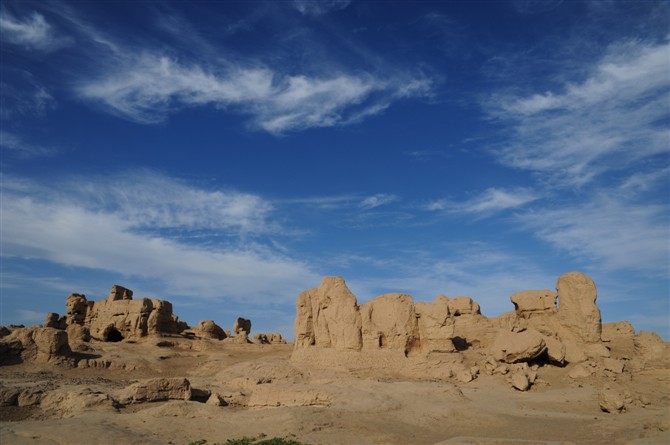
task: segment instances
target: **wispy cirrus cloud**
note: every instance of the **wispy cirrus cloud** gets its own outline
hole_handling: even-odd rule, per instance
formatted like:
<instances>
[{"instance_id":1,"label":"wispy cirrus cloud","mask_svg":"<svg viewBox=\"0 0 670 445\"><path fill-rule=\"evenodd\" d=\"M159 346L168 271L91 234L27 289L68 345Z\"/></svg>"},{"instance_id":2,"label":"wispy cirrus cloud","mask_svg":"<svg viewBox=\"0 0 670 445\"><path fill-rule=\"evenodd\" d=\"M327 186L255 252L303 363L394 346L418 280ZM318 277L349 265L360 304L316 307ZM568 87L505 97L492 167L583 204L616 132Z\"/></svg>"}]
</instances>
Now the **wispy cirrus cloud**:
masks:
<instances>
[{"instance_id":1,"label":"wispy cirrus cloud","mask_svg":"<svg viewBox=\"0 0 670 445\"><path fill-rule=\"evenodd\" d=\"M115 186L114 179L72 182L79 185L77 192L67 186L48 192L49 187L31 181L3 178L3 256L43 260L64 266L103 270L129 277L150 279L164 287L160 291L189 297L229 299L261 304L270 294L285 302L291 301L307 281L316 279L310 267L267 245L244 237L244 232L262 233L270 225L266 222L269 207L261 198L234 192L224 193L191 187L178 180L150 175L131 186ZM215 230L237 237L228 242L196 243L165 231L169 227L188 231ZM103 191L108 186L111 192Z\"/></svg>"},{"instance_id":2,"label":"wispy cirrus cloud","mask_svg":"<svg viewBox=\"0 0 670 445\"><path fill-rule=\"evenodd\" d=\"M181 108L210 105L251 116L254 126L274 134L311 128L344 125L357 122L363 118L382 112L391 102L405 98L425 96L430 92L431 84L429 79L380 78L370 74L356 75L343 73L326 76L288 75L264 66L245 66L227 63L218 70L208 70L197 64L188 65L164 56L142 54L137 58L131 57L123 61L119 68L102 74L99 78L82 82L76 90L83 98L102 105L109 111L136 122L148 124L160 122Z\"/></svg>"},{"instance_id":3,"label":"wispy cirrus cloud","mask_svg":"<svg viewBox=\"0 0 670 445\"><path fill-rule=\"evenodd\" d=\"M460 214L464 213L484 217L506 210L519 208L540 198L537 193L527 188L504 189L493 187L487 189L479 195L472 198L470 200L457 202L445 199L433 201L424 206L424 210L435 211L445 211L449 213Z\"/></svg>"},{"instance_id":4,"label":"wispy cirrus cloud","mask_svg":"<svg viewBox=\"0 0 670 445\"><path fill-rule=\"evenodd\" d=\"M624 198L606 193L599 193L587 202L550 209L546 208L533 212L527 212L517 218L519 223L556 248L591 262L595 261L604 268L610 270L641 270L657 274L668 274L670 265L670 236L667 204L630 202L630 198Z\"/></svg>"},{"instance_id":5,"label":"wispy cirrus cloud","mask_svg":"<svg viewBox=\"0 0 670 445\"><path fill-rule=\"evenodd\" d=\"M359 207L364 210L368 210L372 209L395 202L399 199L396 195L390 194L375 194L377 195L370 196L364 199L359 203Z\"/></svg>"},{"instance_id":6,"label":"wispy cirrus cloud","mask_svg":"<svg viewBox=\"0 0 670 445\"><path fill-rule=\"evenodd\" d=\"M328 13L346 8L351 2L351 0L292 0L293 7L299 11L302 14L306 16L320 16Z\"/></svg>"},{"instance_id":7,"label":"wispy cirrus cloud","mask_svg":"<svg viewBox=\"0 0 670 445\"><path fill-rule=\"evenodd\" d=\"M667 106L670 99L670 79L668 75L668 54L670 47L667 40L659 44L639 42L612 45L606 55L595 63L585 79L564 84L562 89L523 96L495 96L486 104L492 116L510 126L509 141L496 151L499 160L506 165L543 174L557 185L568 186L582 186L605 172L620 170L640 161L669 151L670 132L665 124L670 113Z\"/></svg>"},{"instance_id":8,"label":"wispy cirrus cloud","mask_svg":"<svg viewBox=\"0 0 670 445\"><path fill-rule=\"evenodd\" d=\"M35 12L20 18L13 15L4 8L0 12L0 28L2 40L30 49L48 52L56 50L73 44L74 40L68 37L58 35L42 14Z\"/></svg>"},{"instance_id":9,"label":"wispy cirrus cloud","mask_svg":"<svg viewBox=\"0 0 670 445\"><path fill-rule=\"evenodd\" d=\"M23 140L23 138L13 133L4 131L0 131L0 147L3 151L8 152L17 157L25 159L29 159L38 157L53 156L57 151L55 149L29 143Z\"/></svg>"}]
</instances>

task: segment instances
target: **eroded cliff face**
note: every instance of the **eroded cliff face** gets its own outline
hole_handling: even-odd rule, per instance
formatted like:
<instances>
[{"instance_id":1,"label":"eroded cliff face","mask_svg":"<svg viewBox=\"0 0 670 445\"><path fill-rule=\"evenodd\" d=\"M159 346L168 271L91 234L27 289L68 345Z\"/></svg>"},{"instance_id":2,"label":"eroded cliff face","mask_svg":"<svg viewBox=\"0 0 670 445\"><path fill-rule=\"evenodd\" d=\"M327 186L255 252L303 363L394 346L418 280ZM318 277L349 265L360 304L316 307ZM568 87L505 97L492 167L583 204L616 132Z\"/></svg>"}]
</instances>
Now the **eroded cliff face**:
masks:
<instances>
[{"instance_id":1,"label":"eroded cliff face","mask_svg":"<svg viewBox=\"0 0 670 445\"><path fill-rule=\"evenodd\" d=\"M82 294L70 294L66 301L66 327L72 325L79 325L88 329L92 338L105 341L117 341L147 336L151 334L177 334L186 327L173 313L172 304L164 300L143 298L138 300L133 300L133 291L118 285L113 285L108 297L100 301L90 301Z\"/></svg>"},{"instance_id":2,"label":"eroded cliff face","mask_svg":"<svg viewBox=\"0 0 670 445\"><path fill-rule=\"evenodd\" d=\"M481 314L479 305L470 298L462 296L451 299L441 295L432 302L414 302L410 295L398 293L385 294L359 305L342 277L325 277L317 288L305 291L298 296L296 308L294 357L306 355L326 354L330 351L351 351L365 353L376 351L387 351L398 356L428 356L472 349L482 349L497 362L516 363L541 361L563 366L568 362L579 362L591 358L608 356L608 351L601 341L602 326L600 312L596 304L596 288L593 280L580 272L571 272L559 277L555 292L548 290L532 290L515 293L510 298L515 310L494 318L487 318Z\"/></svg>"}]
</instances>

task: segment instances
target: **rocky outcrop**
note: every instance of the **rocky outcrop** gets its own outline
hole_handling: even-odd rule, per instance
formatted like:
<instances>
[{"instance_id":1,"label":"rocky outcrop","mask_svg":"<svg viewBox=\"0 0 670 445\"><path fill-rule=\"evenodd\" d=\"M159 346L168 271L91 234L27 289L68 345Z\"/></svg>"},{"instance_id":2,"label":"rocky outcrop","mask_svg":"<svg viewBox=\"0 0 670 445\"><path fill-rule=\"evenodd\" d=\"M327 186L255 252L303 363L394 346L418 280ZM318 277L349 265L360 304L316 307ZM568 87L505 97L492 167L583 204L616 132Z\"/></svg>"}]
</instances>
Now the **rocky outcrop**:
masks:
<instances>
[{"instance_id":1,"label":"rocky outcrop","mask_svg":"<svg viewBox=\"0 0 670 445\"><path fill-rule=\"evenodd\" d=\"M243 333L246 333L247 338L251 332L251 320L244 318L240 317L236 319L236 320L233 326L233 331L235 335L239 335Z\"/></svg>"},{"instance_id":2,"label":"rocky outcrop","mask_svg":"<svg viewBox=\"0 0 670 445\"><path fill-rule=\"evenodd\" d=\"M298 297L296 306L297 310L295 325L295 348L304 348L314 346L325 348L333 348L339 350L360 350L362 346L361 318L356 298L346 285L342 277L327 277L322 280L319 287L302 292Z\"/></svg>"},{"instance_id":3,"label":"rocky outcrop","mask_svg":"<svg viewBox=\"0 0 670 445\"><path fill-rule=\"evenodd\" d=\"M287 342L283 338L280 333L269 333L267 334L263 333L259 333L254 335L253 342L259 344L286 344Z\"/></svg>"},{"instance_id":4,"label":"rocky outcrop","mask_svg":"<svg viewBox=\"0 0 670 445\"><path fill-rule=\"evenodd\" d=\"M359 306L361 321L362 349L393 349L400 350L406 354L420 348L420 338L417 317L415 313L412 297L406 294L394 293L379 296Z\"/></svg>"},{"instance_id":5,"label":"rocky outcrop","mask_svg":"<svg viewBox=\"0 0 670 445\"><path fill-rule=\"evenodd\" d=\"M496 360L508 363L527 362L540 357L547 349L544 337L537 331L530 329L519 332L509 332L501 331L494 341L490 349L490 353Z\"/></svg>"},{"instance_id":6,"label":"rocky outcrop","mask_svg":"<svg viewBox=\"0 0 670 445\"><path fill-rule=\"evenodd\" d=\"M169 301L145 298L133 301L133 291L118 285L113 285L106 299L97 302L88 300L84 294L73 293L68 296L66 302L66 313L63 326L63 317L53 313L48 314L44 325L56 327L60 329L68 329L72 326L77 325L84 327L87 331L84 337L89 336L98 340L107 341L120 341L126 339L134 339L152 334L176 334L188 327L173 314L172 305Z\"/></svg>"},{"instance_id":7,"label":"rocky outcrop","mask_svg":"<svg viewBox=\"0 0 670 445\"><path fill-rule=\"evenodd\" d=\"M219 326L212 320L203 320L200 321L196 330L198 336L220 340L225 339L227 336L223 329Z\"/></svg>"},{"instance_id":8,"label":"rocky outcrop","mask_svg":"<svg viewBox=\"0 0 670 445\"><path fill-rule=\"evenodd\" d=\"M65 331L48 327L35 326L35 327L15 329L8 336L4 337L0 340L0 363L6 364L24 361L32 361L42 363L59 363L65 360L72 353L68 343L68 336Z\"/></svg>"},{"instance_id":9,"label":"rocky outcrop","mask_svg":"<svg viewBox=\"0 0 670 445\"><path fill-rule=\"evenodd\" d=\"M487 372L505 374L516 371L508 377L514 380L512 386L521 391L527 390L534 381L535 374L522 367L539 363L565 366L569 363L609 357L610 351L601 341L601 317L596 302L596 288L593 280L578 271L559 276L555 292L548 290L532 290L515 293L510 298L515 310L494 318L482 316L479 305L470 298L461 296L450 299L443 295L431 302L414 302L410 295L400 293L384 294L360 305L341 277L325 277L317 288L302 292L297 298L296 307L294 361L314 361L323 364L338 360L350 363L377 362L380 367L402 367L421 366L413 361L411 366L398 360L398 353L401 357L420 356L427 364L431 359L453 361L448 355L471 348L480 349L489 357ZM662 352L658 342L644 333L636 342L639 356L657 356ZM366 356L365 360L341 354L348 351ZM619 372L619 367L612 365L611 373ZM616 329L628 332L623 325ZM384 355L384 350L396 355Z\"/></svg>"},{"instance_id":10,"label":"rocky outcrop","mask_svg":"<svg viewBox=\"0 0 670 445\"><path fill-rule=\"evenodd\" d=\"M570 272L559 277L556 287L558 293L559 307L558 315L560 323L563 327L575 336L577 340L584 344L600 342L602 327L600 311L596 304L597 295L595 284L591 278L579 272Z\"/></svg>"},{"instance_id":11,"label":"rocky outcrop","mask_svg":"<svg viewBox=\"0 0 670 445\"><path fill-rule=\"evenodd\" d=\"M550 290L528 290L512 294L510 299L514 305L516 313L520 316L524 317L528 317L535 313L548 313L552 314L557 312L556 302L558 295Z\"/></svg>"},{"instance_id":12,"label":"rocky outcrop","mask_svg":"<svg viewBox=\"0 0 670 445\"><path fill-rule=\"evenodd\" d=\"M453 340L455 329L455 321L451 313L449 306L449 300L445 295L441 295L432 302L415 302L414 309L418 322L419 336L421 340L421 345L422 351L426 353L437 352L452 352L456 350Z\"/></svg>"},{"instance_id":13,"label":"rocky outcrop","mask_svg":"<svg viewBox=\"0 0 670 445\"><path fill-rule=\"evenodd\" d=\"M118 397L120 402L124 404L162 401L169 400L190 400L192 396L192 390L190 382L185 378L156 378L138 382L122 390Z\"/></svg>"}]
</instances>

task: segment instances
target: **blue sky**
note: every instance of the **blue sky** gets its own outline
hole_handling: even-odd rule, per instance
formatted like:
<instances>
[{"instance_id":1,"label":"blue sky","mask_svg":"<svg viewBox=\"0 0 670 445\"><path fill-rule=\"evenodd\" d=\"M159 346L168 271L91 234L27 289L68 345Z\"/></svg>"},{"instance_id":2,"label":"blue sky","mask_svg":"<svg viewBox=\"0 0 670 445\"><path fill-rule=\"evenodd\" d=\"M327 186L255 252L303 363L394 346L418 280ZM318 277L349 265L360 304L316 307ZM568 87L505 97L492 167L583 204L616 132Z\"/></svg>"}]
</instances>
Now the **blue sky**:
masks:
<instances>
[{"instance_id":1,"label":"blue sky","mask_svg":"<svg viewBox=\"0 0 670 445\"><path fill-rule=\"evenodd\" d=\"M133 288L136 296L169 299L180 318L192 324L208 318L229 329L237 316L252 318L254 332L280 331L291 339L295 297L327 275L342 275L361 302L386 292L408 292L418 301L430 301L440 294L472 296L489 317L513 309L508 296L519 290L554 288L558 275L578 269L596 280L604 321L630 320L639 329L656 330L669 339L670 9L666 1L358 1L58 2L7 1L1 5L1 275L0 324L41 322L46 312L64 312L64 298L72 291L100 300L114 283Z\"/></svg>"}]
</instances>

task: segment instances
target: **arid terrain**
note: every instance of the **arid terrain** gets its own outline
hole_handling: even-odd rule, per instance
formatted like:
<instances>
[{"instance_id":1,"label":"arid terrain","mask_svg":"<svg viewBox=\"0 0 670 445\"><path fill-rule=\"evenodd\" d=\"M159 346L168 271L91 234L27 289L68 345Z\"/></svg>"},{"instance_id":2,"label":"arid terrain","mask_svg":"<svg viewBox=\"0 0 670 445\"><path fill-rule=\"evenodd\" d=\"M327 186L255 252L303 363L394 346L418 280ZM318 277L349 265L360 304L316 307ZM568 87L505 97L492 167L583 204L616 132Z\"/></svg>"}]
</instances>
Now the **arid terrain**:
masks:
<instances>
[{"instance_id":1,"label":"arid terrain","mask_svg":"<svg viewBox=\"0 0 670 445\"><path fill-rule=\"evenodd\" d=\"M52 315L52 323L60 326L4 329L0 352L4 365L0 367L0 442L4 444L185 444L204 439L209 444L242 437L289 437L312 444L670 444L670 364L667 344L653 333L633 333L628 322L601 325L596 343L582 343L555 324L557 334L552 337L547 329L558 314L569 310L567 285L557 286L560 310L551 304L557 296L548 290L538 297L513 297L515 311L494 319L485 319L471 301L467 310L446 304L457 299L438 298L435 303L413 303L401 294L390 294L372 304L350 305L363 321L354 318L339 303L350 297L342 279L324 280L320 287L303 293L298 300L295 345L248 335L251 327L236 323L232 335L212 323L173 332L151 332L152 323L127 323L133 312L126 312L122 323L105 321L105 335L97 334L95 317L104 312L71 310L73 298L68 297L68 319ZM429 329L440 302L444 302L445 315L438 329L450 328L442 338ZM120 288L110 294L109 301L130 305L138 302ZM323 343L324 312L335 316L329 323L330 343ZM402 308L409 310L411 325L401 327ZM532 311L526 301L550 303ZM370 323L376 323L374 342L370 340ZM153 309L137 320L151 320ZM568 361L565 357L581 351L583 355ZM359 330L346 328L350 320ZM539 331L545 340L534 342ZM117 328L122 338L113 338Z\"/></svg>"}]
</instances>

